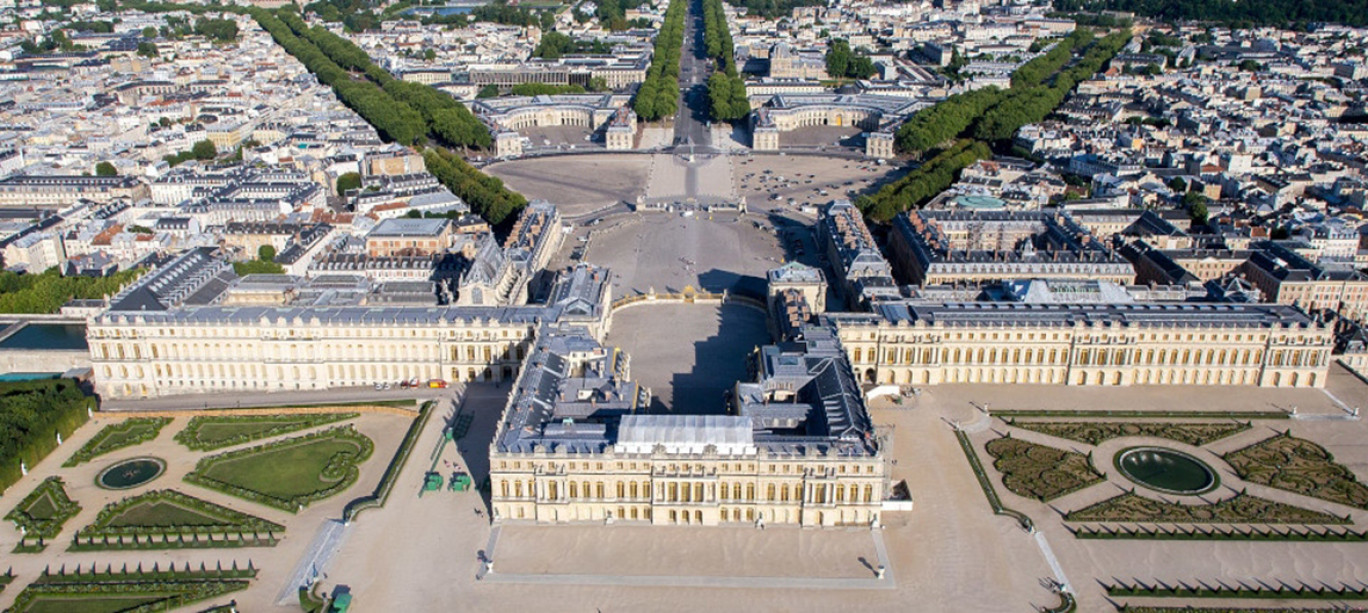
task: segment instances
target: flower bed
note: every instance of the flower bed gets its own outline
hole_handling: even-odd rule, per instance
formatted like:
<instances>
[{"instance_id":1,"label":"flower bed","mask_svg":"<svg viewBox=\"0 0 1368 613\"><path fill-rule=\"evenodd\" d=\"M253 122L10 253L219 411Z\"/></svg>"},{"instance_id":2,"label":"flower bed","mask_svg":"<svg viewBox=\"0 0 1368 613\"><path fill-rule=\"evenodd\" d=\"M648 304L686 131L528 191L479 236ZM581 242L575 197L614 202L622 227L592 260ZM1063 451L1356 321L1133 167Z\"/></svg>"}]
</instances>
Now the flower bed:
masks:
<instances>
[{"instance_id":1,"label":"flower bed","mask_svg":"<svg viewBox=\"0 0 1368 613\"><path fill-rule=\"evenodd\" d=\"M1309 440L1293 437L1285 433L1226 454L1224 458L1243 480L1361 509L1368 509L1368 488L1358 482L1353 472L1346 467L1334 461L1334 457L1324 448Z\"/></svg>"},{"instance_id":2,"label":"flower bed","mask_svg":"<svg viewBox=\"0 0 1368 613\"><path fill-rule=\"evenodd\" d=\"M1092 445L1097 445L1109 439L1131 436L1143 436L1164 438L1195 446L1201 446L1252 428L1251 422L1182 423L1168 422L1042 422L1020 421L1013 419L1007 423L1015 427Z\"/></svg>"},{"instance_id":3,"label":"flower bed","mask_svg":"<svg viewBox=\"0 0 1368 613\"><path fill-rule=\"evenodd\" d=\"M1103 477L1092 466L1088 458L1082 454L1057 449L1008 437L1003 437L988 442L984 449L995 458L994 468L1002 474L1003 484L1010 491L1020 496L1044 501L1053 499L1102 481Z\"/></svg>"},{"instance_id":4,"label":"flower bed","mask_svg":"<svg viewBox=\"0 0 1368 613\"><path fill-rule=\"evenodd\" d=\"M1315 525L1352 523L1346 518L1260 498L1242 493L1214 504L1188 505L1161 501L1127 493L1068 513L1064 520L1074 522L1186 523L1261 524L1302 524Z\"/></svg>"}]
</instances>

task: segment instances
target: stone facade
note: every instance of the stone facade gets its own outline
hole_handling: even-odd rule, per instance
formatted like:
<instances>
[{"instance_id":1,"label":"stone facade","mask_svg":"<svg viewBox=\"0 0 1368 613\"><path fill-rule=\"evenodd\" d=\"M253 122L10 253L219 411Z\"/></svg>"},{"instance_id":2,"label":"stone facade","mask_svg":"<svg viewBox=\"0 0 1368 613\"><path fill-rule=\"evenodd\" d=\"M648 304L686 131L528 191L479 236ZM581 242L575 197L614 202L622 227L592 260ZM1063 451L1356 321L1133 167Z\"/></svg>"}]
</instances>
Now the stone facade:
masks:
<instances>
[{"instance_id":1,"label":"stone facade","mask_svg":"<svg viewBox=\"0 0 1368 613\"><path fill-rule=\"evenodd\" d=\"M1268 387L1324 387L1334 340L1332 330L1296 309L1279 305L1188 303L1104 304L905 303L882 303L875 314L828 314L828 318L836 325L853 366L864 382L912 385L967 383L1024 383L1086 385L1252 385Z\"/></svg>"}]
</instances>

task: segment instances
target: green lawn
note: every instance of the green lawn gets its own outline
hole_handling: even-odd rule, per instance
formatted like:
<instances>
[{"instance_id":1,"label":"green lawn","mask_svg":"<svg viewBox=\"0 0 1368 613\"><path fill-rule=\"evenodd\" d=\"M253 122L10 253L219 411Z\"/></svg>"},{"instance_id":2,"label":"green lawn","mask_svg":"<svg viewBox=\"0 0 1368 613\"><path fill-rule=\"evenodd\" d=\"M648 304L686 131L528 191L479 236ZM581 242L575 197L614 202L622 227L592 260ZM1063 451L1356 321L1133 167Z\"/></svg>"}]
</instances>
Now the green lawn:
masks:
<instances>
[{"instance_id":1,"label":"green lawn","mask_svg":"<svg viewBox=\"0 0 1368 613\"><path fill-rule=\"evenodd\" d=\"M208 571L224 578L204 577L202 573L163 573L162 577L134 574L112 574L89 575L79 578L68 575L42 575L20 593L10 611L16 613L117 613L134 610L173 610L190 604L247 588L256 570L246 571Z\"/></svg>"},{"instance_id":2,"label":"green lawn","mask_svg":"<svg viewBox=\"0 0 1368 613\"><path fill-rule=\"evenodd\" d=\"M48 492L44 492L34 500L23 511L34 520L43 521L49 521L55 517L57 510L51 496Z\"/></svg>"},{"instance_id":3,"label":"green lawn","mask_svg":"<svg viewBox=\"0 0 1368 613\"><path fill-rule=\"evenodd\" d=\"M359 453L363 447L352 441L324 438L285 445L239 458L215 462L202 473L208 478L279 498L285 498L312 493L336 484L337 480L326 480L320 474L334 455L341 452Z\"/></svg>"},{"instance_id":4,"label":"green lawn","mask_svg":"<svg viewBox=\"0 0 1368 613\"><path fill-rule=\"evenodd\" d=\"M316 414L229 416L205 416L193 418L185 428L176 435L176 441L194 450L212 450L245 443L322 425L343 421L357 417L358 413L320 413Z\"/></svg>"},{"instance_id":5,"label":"green lawn","mask_svg":"<svg viewBox=\"0 0 1368 613\"><path fill-rule=\"evenodd\" d=\"M240 449L201 459L195 471L186 476L187 481L251 500L293 511L312 502L335 494L347 488L357 479L359 472L356 466L368 458L373 448L372 441L349 426L345 426L245 449Z\"/></svg>"},{"instance_id":6,"label":"green lawn","mask_svg":"<svg viewBox=\"0 0 1368 613\"><path fill-rule=\"evenodd\" d=\"M162 428L172 420L169 418L135 418L106 426L67 460L63 465L70 467L89 461L96 457L121 449L139 444L156 438Z\"/></svg>"},{"instance_id":7,"label":"green lawn","mask_svg":"<svg viewBox=\"0 0 1368 613\"><path fill-rule=\"evenodd\" d=\"M157 501L133 506L108 523L112 527L144 526L149 527L198 526L218 525L222 523L213 517L166 501Z\"/></svg>"},{"instance_id":8,"label":"green lawn","mask_svg":"<svg viewBox=\"0 0 1368 613\"><path fill-rule=\"evenodd\" d=\"M80 531L79 537L93 537L156 533L177 534L206 533L220 531L251 533L281 532L284 526L173 490L155 490L112 503L104 508L93 523Z\"/></svg>"},{"instance_id":9,"label":"green lawn","mask_svg":"<svg viewBox=\"0 0 1368 613\"><path fill-rule=\"evenodd\" d=\"M126 595L110 594L97 598L70 597L66 595L38 596L26 608L22 609L22 613L118 613L139 606L156 602L168 598L172 594L132 594Z\"/></svg>"}]
</instances>

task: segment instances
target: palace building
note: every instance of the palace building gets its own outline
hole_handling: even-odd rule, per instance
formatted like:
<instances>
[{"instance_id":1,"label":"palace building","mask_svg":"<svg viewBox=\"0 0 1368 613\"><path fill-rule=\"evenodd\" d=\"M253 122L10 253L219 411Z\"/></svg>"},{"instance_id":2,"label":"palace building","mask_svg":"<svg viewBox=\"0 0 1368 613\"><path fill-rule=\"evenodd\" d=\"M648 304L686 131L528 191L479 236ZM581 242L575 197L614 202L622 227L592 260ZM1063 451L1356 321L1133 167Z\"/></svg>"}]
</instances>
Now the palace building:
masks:
<instances>
[{"instance_id":1,"label":"palace building","mask_svg":"<svg viewBox=\"0 0 1368 613\"><path fill-rule=\"evenodd\" d=\"M1295 308L1279 305L1232 303L1031 303L1007 302L925 303L889 300L876 305L873 313L829 313L822 318L836 327L854 369L865 383L920 385L967 383L1020 383L1113 386L1130 385L1254 385L1266 387L1324 387L1334 341L1332 330Z\"/></svg>"},{"instance_id":2,"label":"palace building","mask_svg":"<svg viewBox=\"0 0 1368 613\"><path fill-rule=\"evenodd\" d=\"M651 392L630 381L629 359L620 349L602 346L588 330L568 325L543 326L518 377L490 449L492 501L495 520L560 523L581 521L650 523L655 525L792 524L807 526L869 525L877 522L888 485L883 457L864 406L862 393L836 336L826 327L807 327L795 340L763 348L754 356L758 382L737 384L728 413L704 415L654 414L645 412Z\"/></svg>"},{"instance_id":3,"label":"palace building","mask_svg":"<svg viewBox=\"0 0 1368 613\"><path fill-rule=\"evenodd\" d=\"M933 285L953 283L983 283L1014 279L1065 278L1110 280L1122 284L1134 282L1135 272L1130 262L1105 245L1067 215L1045 212L939 210L902 213L895 218L889 244L893 263L900 279L918 285Z\"/></svg>"}]
</instances>

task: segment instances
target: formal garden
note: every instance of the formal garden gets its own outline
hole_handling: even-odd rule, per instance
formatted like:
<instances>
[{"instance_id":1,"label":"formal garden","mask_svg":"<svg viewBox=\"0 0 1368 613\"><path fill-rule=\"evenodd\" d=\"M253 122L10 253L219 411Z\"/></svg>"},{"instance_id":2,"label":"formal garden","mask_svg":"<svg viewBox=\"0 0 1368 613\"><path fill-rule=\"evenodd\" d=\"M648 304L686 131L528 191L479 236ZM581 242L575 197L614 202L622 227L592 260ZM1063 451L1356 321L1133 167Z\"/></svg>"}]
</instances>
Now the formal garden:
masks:
<instances>
[{"instance_id":1,"label":"formal garden","mask_svg":"<svg viewBox=\"0 0 1368 613\"><path fill-rule=\"evenodd\" d=\"M1075 538L1098 540L1156 540L1282 542L1368 542L1368 531L1360 531L1341 526L1265 526L1259 525L1237 526L1202 525L1159 525L1155 526L1133 525L1101 525L1097 526L1080 526L1071 530Z\"/></svg>"},{"instance_id":2,"label":"formal garden","mask_svg":"<svg viewBox=\"0 0 1368 613\"><path fill-rule=\"evenodd\" d=\"M1209 607L1179 606L1141 606L1119 605L1117 609L1118 613L1346 613L1354 610L1335 607L1304 608L1300 607L1279 607L1275 609L1260 607L1217 606Z\"/></svg>"},{"instance_id":3,"label":"formal garden","mask_svg":"<svg viewBox=\"0 0 1368 613\"><path fill-rule=\"evenodd\" d=\"M23 534L21 541L15 548L15 553L31 553L41 551L46 548L46 541L55 537L59 534L63 525L81 511L81 506L67 496L63 481L57 477L50 477L41 483L6 515L5 519L14 523Z\"/></svg>"},{"instance_id":4,"label":"formal garden","mask_svg":"<svg viewBox=\"0 0 1368 613\"><path fill-rule=\"evenodd\" d=\"M1286 432L1224 455L1224 459L1243 480L1361 509L1368 509L1368 487L1358 481L1351 470L1336 461L1327 450L1312 441L1295 437Z\"/></svg>"},{"instance_id":5,"label":"formal garden","mask_svg":"<svg viewBox=\"0 0 1368 613\"><path fill-rule=\"evenodd\" d=\"M171 610L247 588L258 571L249 564L247 569L238 569L235 561L229 569L206 569L192 570L188 564L182 569L154 564L151 570L144 570L141 565L131 570L126 567L116 570L107 565L103 570L94 565L69 571L64 567L54 572L46 570L20 593L9 611L16 613L108 613L124 611L150 612Z\"/></svg>"},{"instance_id":6,"label":"formal garden","mask_svg":"<svg viewBox=\"0 0 1368 613\"><path fill-rule=\"evenodd\" d=\"M373 448L372 440L346 425L248 448L235 450L203 458L186 478L188 482L293 513L312 503L332 496L346 489L359 478L359 465L371 456Z\"/></svg>"},{"instance_id":7,"label":"formal garden","mask_svg":"<svg viewBox=\"0 0 1368 613\"><path fill-rule=\"evenodd\" d=\"M285 526L172 490L154 490L112 503L101 510L94 522L77 532L69 550L158 549L260 546L274 546Z\"/></svg>"},{"instance_id":8,"label":"formal garden","mask_svg":"<svg viewBox=\"0 0 1368 613\"><path fill-rule=\"evenodd\" d=\"M1348 517L1342 517L1277 502L1242 493L1216 503L1200 505L1182 504L1157 500L1130 493L1126 493L1068 513L1064 520L1071 522L1181 523L1260 524L1300 524L1307 525L1350 524Z\"/></svg>"},{"instance_id":9,"label":"formal garden","mask_svg":"<svg viewBox=\"0 0 1368 613\"><path fill-rule=\"evenodd\" d=\"M1122 437L1155 437L1168 439L1194 446L1201 446L1250 429L1253 425L1249 422L1206 422L1202 423L1158 422L1024 421L1010 419L1006 422L1011 426L1096 446L1105 441Z\"/></svg>"},{"instance_id":10,"label":"formal garden","mask_svg":"<svg viewBox=\"0 0 1368 613\"><path fill-rule=\"evenodd\" d=\"M1241 582L1234 586L1218 582L1213 585L1205 582L1178 582L1171 584L1157 581L1149 584L1137 582L1118 582L1105 585L1109 597L1172 597L1191 598L1262 599L1349 600L1368 600L1368 587L1339 585L1292 585L1282 584L1270 586L1259 583L1247 585Z\"/></svg>"},{"instance_id":11,"label":"formal garden","mask_svg":"<svg viewBox=\"0 0 1368 613\"><path fill-rule=\"evenodd\" d=\"M117 450L134 446L155 439L163 428L171 422L171 418L132 418L106 426L71 456L62 466L71 467L88 462L97 457Z\"/></svg>"},{"instance_id":12,"label":"formal garden","mask_svg":"<svg viewBox=\"0 0 1368 613\"><path fill-rule=\"evenodd\" d=\"M992 466L1002 474L1003 485L1010 491L1020 496L1047 501L1081 489L1102 481L1104 477L1094 469L1088 457L1080 453L1062 450L1021 440L1008 436L989 441L984 448L995 460Z\"/></svg>"},{"instance_id":13,"label":"formal garden","mask_svg":"<svg viewBox=\"0 0 1368 613\"><path fill-rule=\"evenodd\" d=\"M187 426L175 435L175 440L191 450L208 451L246 443L306 429L356 418L360 414L352 413L319 413L221 416L200 416L192 418Z\"/></svg>"}]
</instances>

